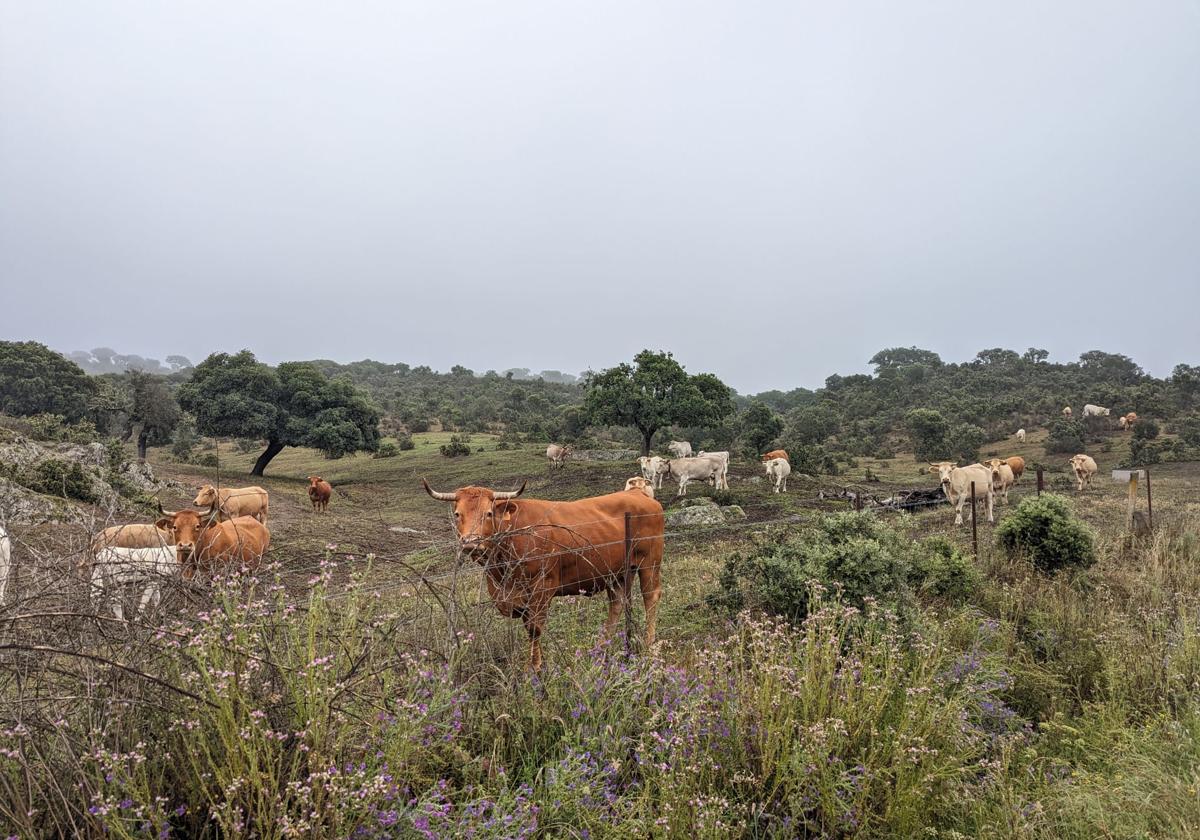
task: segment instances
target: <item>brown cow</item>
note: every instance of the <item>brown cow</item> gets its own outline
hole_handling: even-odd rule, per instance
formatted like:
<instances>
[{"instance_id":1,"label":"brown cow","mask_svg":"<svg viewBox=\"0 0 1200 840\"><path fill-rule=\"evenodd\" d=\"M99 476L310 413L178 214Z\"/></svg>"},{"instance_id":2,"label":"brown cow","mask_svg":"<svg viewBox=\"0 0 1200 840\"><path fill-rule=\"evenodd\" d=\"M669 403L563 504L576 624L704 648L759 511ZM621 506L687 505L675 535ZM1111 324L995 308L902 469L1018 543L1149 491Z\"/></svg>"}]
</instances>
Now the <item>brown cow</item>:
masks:
<instances>
[{"instance_id":1,"label":"brown cow","mask_svg":"<svg viewBox=\"0 0 1200 840\"><path fill-rule=\"evenodd\" d=\"M261 487L255 486L240 488L216 488L212 485L203 485L192 503L197 507L216 508L221 519L230 519L242 516L252 516L264 524L267 520L269 501L268 492Z\"/></svg>"},{"instance_id":2,"label":"brown cow","mask_svg":"<svg viewBox=\"0 0 1200 840\"><path fill-rule=\"evenodd\" d=\"M657 605L661 592L660 570L663 553L664 519L662 505L639 492L621 492L569 502L518 499L526 485L513 492L496 492L484 487L469 486L447 493L436 492L422 479L426 492L436 500L452 502L461 550L484 566L490 596L503 616L521 618L530 638L530 669L539 670L542 664L540 637L546 624L550 602L554 596L591 595L604 591L610 603L603 631L610 634L632 589L632 573L636 570L646 613L645 643L648 647L654 643ZM631 513L632 543L628 577L625 566L625 515Z\"/></svg>"},{"instance_id":3,"label":"brown cow","mask_svg":"<svg viewBox=\"0 0 1200 840\"><path fill-rule=\"evenodd\" d=\"M1119 426L1122 430L1129 431L1133 428L1137 421L1138 417L1135 412L1130 412L1118 419Z\"/></svg>"},{"instance_id":4,"label":"brown cow","mask_svg":"<svg viewBox=\"0 0 1200 840\"><path fill-rule=\"evenodd\" d=\"M1026 464L1024 458L1019 456L1014 456L1004 459L1012 471L1014 478L1014 482L1019 481L1024 471Z\"/></svg>"},{"instance_id":5,"label":"brown cow","mask_svg":"<svg viewBox=\"0 0 1200 840\"><path fill-rule=\"evenodd\" d=\"M761 461L765 463L776 458L781 458L790 462L789 456L785 450L781 449L777 449L764 454L761 457Z\"/></svg>"},{"instance_id":6,"label":"brown cow","mask_svg":"<svg viewBox=\"0 0 1200 840\"><path fill-rule=\"evenodd\" d=\"M253 571L257 568L270 543L270 533L266 526L254 517L246 515L220 521L216 510L203 511L181 510L176 512L166 511L159 505L160 518L155 525L172 534L183 578L190 580L198 570L208 577L231 566L241 566Z\"/></svg>"},{"instance_id":7,"label":"brown cow","mask_svg":"<svg viewBox=\"0 0 1200 840\"><path fill-rule=\"evenodd\" d=\"M318 476L309 476L308 495L312 504L314 511L325 511L331 496L332 490L331 484Z\"/></svg>"}]
</instances>

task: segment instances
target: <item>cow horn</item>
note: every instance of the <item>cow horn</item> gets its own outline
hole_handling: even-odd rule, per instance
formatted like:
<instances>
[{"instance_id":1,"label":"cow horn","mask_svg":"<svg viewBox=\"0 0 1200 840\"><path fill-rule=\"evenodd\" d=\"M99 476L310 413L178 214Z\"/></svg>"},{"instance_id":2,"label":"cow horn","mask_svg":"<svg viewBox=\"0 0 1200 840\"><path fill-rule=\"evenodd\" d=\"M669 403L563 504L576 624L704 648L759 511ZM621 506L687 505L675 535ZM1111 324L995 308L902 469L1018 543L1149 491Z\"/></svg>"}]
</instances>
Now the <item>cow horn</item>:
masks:
<instances>
[{"instance_id":1,"label":"cow horn","mask_svg":"<svg viewBox=\"0 0 1200 840\"><path fill-rule=\"evenodd\" d=\"M519 489L515 491L503 492L494 492L493 495L494 499L498 501L511 499L521 495L525 490L527 481L523 481Z\"/></svg>"},{"instance_id":2,"label":"cow horn","mask_svg":"<svg viewBox=\"0 0 1200 840\"><path fill-rule=\"evenodd\" d=\"M422 478L422 484L427 493L433 498L440 501L456 501L457 497L457 492L449 493L439 492L432 489L425 478Z\"/></svg>"},{"instance_id":3,"label":"cow horn","mask_svg":"<svg viewBox=\"0 0 1200 840\"><path fill-rule=\"evenodd\" d=\"M164 509L161 504L160 500L157 504L158 511L160 515L167 517L172 517L176 515L177 511L169 511Z\"/></svg>"}]
</instances>

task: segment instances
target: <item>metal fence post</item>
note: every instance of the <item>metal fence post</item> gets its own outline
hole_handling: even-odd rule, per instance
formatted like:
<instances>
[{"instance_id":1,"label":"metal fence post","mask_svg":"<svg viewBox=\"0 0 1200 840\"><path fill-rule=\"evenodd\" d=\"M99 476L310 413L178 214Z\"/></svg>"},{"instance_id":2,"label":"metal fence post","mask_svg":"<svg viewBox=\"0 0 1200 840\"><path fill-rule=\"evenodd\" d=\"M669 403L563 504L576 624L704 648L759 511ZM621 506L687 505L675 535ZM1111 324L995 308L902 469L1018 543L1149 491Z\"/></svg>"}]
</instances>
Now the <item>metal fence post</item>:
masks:
<instances>
[{"instance_id":1,"label":"metal fence post","mask_svg":"<svg viewBox=\"0 0 1200 840\"><path fill-rule=\"evenodd\" d=\"M976 498L976 483L972 480L970 489L971 495L972 531L973 550L976 559L978 559L977 519Z\"/></svg>"},{"instance_id":2,"label":"metal fence post","mask_svg":"<svg viewBox=\"0 0 1200 840\"><path fill-rule=\"evenodd\" d=\"M626 510L624 518L625 535L624 539L625 547L623 579L625 622L625 641L624 645L626 661L631 657L631 639L633 627L631 604L632 597L631 584L632 529L631 523L632 513Z\"/></svg>"}]
</instances>

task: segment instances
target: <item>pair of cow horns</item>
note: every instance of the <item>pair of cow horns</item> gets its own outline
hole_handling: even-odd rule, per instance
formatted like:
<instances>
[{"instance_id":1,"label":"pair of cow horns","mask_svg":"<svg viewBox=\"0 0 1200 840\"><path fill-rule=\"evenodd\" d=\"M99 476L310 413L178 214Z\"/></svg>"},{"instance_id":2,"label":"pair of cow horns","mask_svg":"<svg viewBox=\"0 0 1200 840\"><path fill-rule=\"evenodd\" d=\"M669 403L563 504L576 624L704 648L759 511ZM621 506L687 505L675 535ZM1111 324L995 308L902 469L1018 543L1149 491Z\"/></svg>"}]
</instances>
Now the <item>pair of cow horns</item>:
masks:
<instances>
[{"instance_id":1,"label":"pair of cow horns","mask_svg":"<svg viewBox=\"0 0 1200 840\"><path fill-rule=\"evenodd\" d=\"M163 509L160 500L157 504L159 514L166 517L173 517L180 511L170 511ZM207 511L197 511L201 518L211 516L214 512L214 508L210 507Z\"/></svg>"},{"instance_id":2,"label":"pair of cow horns","mask_svg":"<svg viewBox=\"0 0 1200 840\"><path fill-rule=\"evenodd\" d=\"M457 500L457 491L451 493L439 492L432 489L425 478L422 478L422 484L427 493L433 498L440 501L453 501ZM512 499L522 494L526 487L526 481L523 481L519 489L515 491L493 491L493 496L496 501Z\"/></svg>"}]
</instances>

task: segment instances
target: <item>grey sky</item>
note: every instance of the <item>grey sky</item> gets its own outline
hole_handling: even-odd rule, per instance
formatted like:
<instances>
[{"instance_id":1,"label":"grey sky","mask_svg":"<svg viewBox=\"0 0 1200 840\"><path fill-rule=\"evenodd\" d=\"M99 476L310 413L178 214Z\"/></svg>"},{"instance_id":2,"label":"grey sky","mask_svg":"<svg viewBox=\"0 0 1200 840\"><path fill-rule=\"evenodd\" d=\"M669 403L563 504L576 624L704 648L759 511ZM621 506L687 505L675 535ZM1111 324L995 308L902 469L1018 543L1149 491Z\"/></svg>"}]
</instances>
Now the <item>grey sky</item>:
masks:
<instances>
[{"instance_id":1,"label":"grey sky","mask_svg":"<svg viewBox=\"0 0 1200 840\"><path fill-rule=\"evenodd\" d=\"M0 334L71 350L103 345L159 358L249 347L265 359L369 357L438 367L579 369L608 366L645 347L669 349L693 371L711 370L743 392L818 385L828 373L860 371L877 348L916 344L960 360L985 347L1045 347L1059 361L1093 348L1127 353L1161 376L1177 361L1200 363L1200 4L1193 2L622 2L145 2L0 0Z\"/></svg>"}]
</instances>

